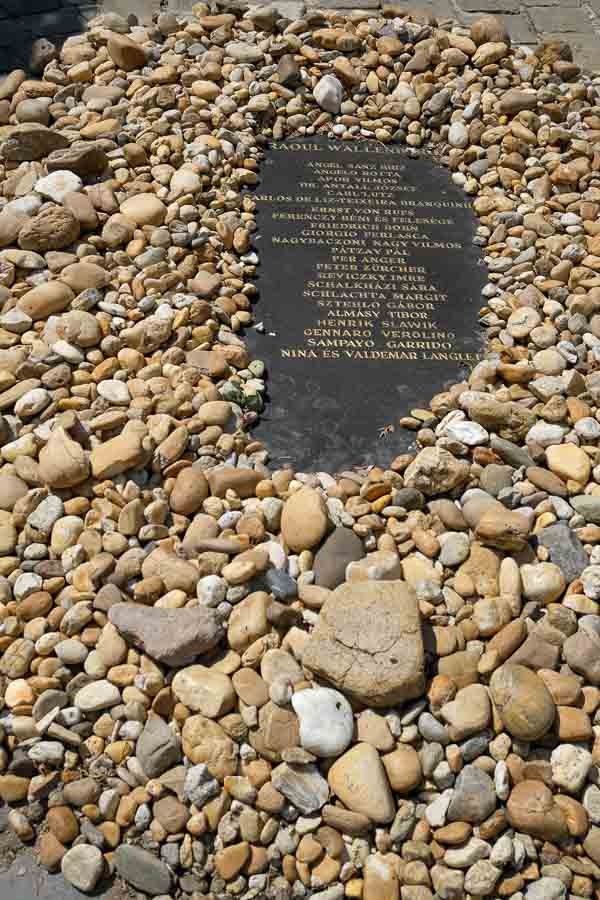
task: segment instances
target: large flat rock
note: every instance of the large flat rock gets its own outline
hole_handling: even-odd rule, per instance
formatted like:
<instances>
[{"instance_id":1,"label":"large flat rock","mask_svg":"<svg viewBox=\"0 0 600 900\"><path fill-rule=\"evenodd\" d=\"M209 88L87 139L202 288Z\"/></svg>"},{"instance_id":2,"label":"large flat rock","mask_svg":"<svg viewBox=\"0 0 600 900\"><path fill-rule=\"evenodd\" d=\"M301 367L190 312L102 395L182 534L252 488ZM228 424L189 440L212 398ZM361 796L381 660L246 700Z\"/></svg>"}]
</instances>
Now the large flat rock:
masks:
<instances>
[{"instance_id":1,"label":"large flat rock","mask_svg":"<svg viewBox=\"0 0 600 900\"><path fill-rule=\"evenodd\" d=\"M348 696L369 706L384 707L418 697L425 692L424 653L420 617L415 593L407 583L400 581L378 582L370 581L340 585L325 603L303 654L303 664L316 676L335 686Z\"/></svg>"}]
</instances>

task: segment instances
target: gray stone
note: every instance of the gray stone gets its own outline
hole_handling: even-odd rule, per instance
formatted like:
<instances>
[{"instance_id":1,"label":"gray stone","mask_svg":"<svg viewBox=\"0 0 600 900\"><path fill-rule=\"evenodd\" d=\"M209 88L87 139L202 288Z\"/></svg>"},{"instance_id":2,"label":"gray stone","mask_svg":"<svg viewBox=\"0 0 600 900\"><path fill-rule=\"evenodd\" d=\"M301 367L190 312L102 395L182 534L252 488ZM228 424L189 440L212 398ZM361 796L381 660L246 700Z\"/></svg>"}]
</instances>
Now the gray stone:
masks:
<instances>
[{"instance_id":1,"label":"gray stone","mask_svg":"<svg viewBox=\"0 0 600 900\"><path fill-rule=\"evenodd\" d=\"M79 690L76 695L74 701L76 706L84 712L91 712L112 707L120 702L121 696L117 686L106 680L101 680L92 682Z\"/></svg>"},{"instance_id":2,"label":"gray stone","mask_svg":"<svg viewBox=\"0 0 600 900\"><path fill-rule=\"evenodd\" d=\"M188 768L183 787L183 795L185 799L199 808L201 808L211 799L217 795L220 791L219 783L210 773L206 764L199 764Z\"/></svg>"},{"instance_id":3,"label":"gray stone","mask_svg":"<svg viewBox=\"0 0 600 900\"><path fill-rule=\"evenodd\" d=\"M567 888L563 882L558 878L552 877L542 877L529 885L526 894L526 900L564 900L567 896Z\"/></svg>"},{"instance_id":4,"label":"gray stone","mask_svg":"<svg viewBox=\"0 0 600 900\"><path fill-rule=\"evenodd\" d=\"M335 76L327 74L322 77L314 88L313 95L316 102L322 109L336 115L339 111L343 95L343 88L341 83Z\"/></svg>"},{"instance_id":5,"label":"gray stone","mask_svg":"<svg viewBox=\"0 0 600 900\"><path fill-rule=\"evenodd\" d=\"M204 606L176 609L157 608L130 603L123 603L111 607L109 611L109 619L124 638L156 660L170 666L184 666L190 664L199 656L214 648L223 635L222 627L214 612Z\"/></svg>"},{"instance_id":6,"label":"gray stone","mask_svg":"<svg viewBox=\"0 0 600 900\"><path fill-rule=\"evenodd\" d=\"M64 515L64 505L62 500L55 495L51 494L44 499L28 517L27 521L27 525L32 529L39 532L45 536L49 536L55 523Z\"/></svg>"},{"instance_id":7,"label":"gray stone","mask_svg":"<svg viewBox=\"0 0 600 900\"><path fill-rule=\"evenodd\" d=\"M418 723L418 728L419 732L426 741L439 743L445 746L450 742L448 730L442 723L428 712L424 712L419 716Z\"/></svg>"},{"instance_id":8,"label":"gray stone","mask_svg":"<svg viewBox=\"0 0 600 900\"><path fill-rule=\"evenodd\" d=\"M104 859L100 849L87 844L80 844L68 850L62 859L61 870L64 878L79 890L89 894L98 884L104 870Z\"/></svg>"},{"instance_id":9,"label":"gray stone","mask_svg":"<svg viewBox=\"0 0 600 900\"><path fill-rule=\"evenodd\" d=\"M496 451L501 458L508 464L517 468L524 466L529 467L534 465L534 461L527 451L509 440L497 437L492 437L490 441L491 449Z\"/></svg>"},{"instance_id":10,"label":"gray stone","mask_svg":"<svg viewBox=\"0 0 600 900\"><path fill-rule=\"evenodd\" d=\"M108 157L99 144L91 142L70 146L68 149L53 151L46 160L46 167L49 173L59 170L69 170L82 177L100 175L108 167Z\"/></svg>"},{"instance_id":11,"label":"gray stone","mask_svg":"<svg viewBox=\"0 0 600 900\"><path fill-rule=\"evenodd\" d=\"M591 522L595 524L600 524L600 497L588 495L580 495L570 498L569 502L576 512L583 516L587 522Z\"/></svg>"},{"instance_id":12,"label":"gray stone","mask_svg":"<svg viewBox=\"0 0 600 900\"><path fill-rule=\"evenodd\" d=\"M313 569L315 576L315 583L319 586L334 589L345 581L346 568L349 563L360 560L365 555L362 541L351 529L339 526L331 533L317 553L314 560Z\"/></svg>"},{"instance_id":13,"label":"gray stone","mask_svg":"<svg viewBox=\"0 0 600 900\"><path fill-rule=\"evenodd\" d=\"M562 34L573 32L583 33L590 28L590 20L586 11L582 9L568 8L563 9L562 6L538 8L532 6L529 10L535 28L541 32L557 32Z\"/></svg>"},{"instance_id":14,"label":"gray stone","mask_svg":"<svg viewBox=\"0 0 600 900\"><path fill-rule=\"evenodd\" d=\"M57 58L59 54L56 46L46 38L42 37L33 42L30 52L30 60L29 67L32 73L37 75L41 75L46 65L51 61Z\"/></svg>"},{"instance_id":15,"label":"gray stone","mask_svg":"<svg viewBox=\"0 0 600 900\"><path fill-rule=\"evenodd\" d=\"M32 746L28 752L30 759L37 764L41 764L46 765L52 768L59 768L62 764L64 756L64 746L58 741L48 741L42 740Z\"/></svg>"},{"instance_id":16,"label":"gray stone","mask_svg":"<svg viewBox=\"0 0 600 900\"><path fill-rule=\"evenodd\" d=\"M343 884L337 884L324 890L312 894L312 900L343 900L345 893Z\"/></svg>"},{"instance_id":17,"label":"gray stone","mask_svg":"<svg viewBox=\"0 0 600 900\"><path fill-rule=\"evenodd\" d=\"M575 580L588 565L589 560L581 542L574 531L566 523L560 522L542 529L537 536L538 542L550 552L550 560L561 569L567 582Z\"/></svg>"},{"instance_id":18,"label":"gray stone","mask_svg":"<svg viewBox=\"0 0 600 900\"><path fill-rule=\"evenodd\" d=\"M572 744L561 744L552 751L551 757L552 775L555 785L570 793L576 794L582 789L593 763L592 754L584 747Z\"/></svg>"},{"instance_id":19,"label":"gray stone","mask_svg":"<svg viewBox=\"0 0 600 900\"><path fill-rule=\"evenodd\" d=\"M119 875L126 881L137 889L143 891L152 896L157 896L169 893L171 885L171 875L166 865L153 854L139 847L128 844L120 844L114 855L114 864Z\"/></svg>"},{"instance_id":20,"label":"gray stone","mask_svg":"<svg viewBox=\"0 0 600 900\"><path fill-rule=\"evenodd\" d=\"M66 692L54 689L48 689L40 695L33 706L32 715L35 721L39 721L48 713L56 707L63 708L68 705L68 696Z\"/></svg>"},{"instance_id":21,"label":"gray stone","mask_svg":"<svg viewBox=\"0 0 600 900\"><path fill-rule=\"evenodd\" d=\"M315 764L297 765L284 763L272 771L272 784L278 790L298 809L305 815L313 813L322 808L329 798L329 786Z\"/></svg>"},{"instance_id":22,"label":"gray stone","mask_svg":"<svg viewBox=\"0 0 600 900\"><path fill-rule=\"evenodd\" d=\"M255 45L239 41L239 42L234 41L226 45L225 49L226 55L232 58L237 62L242 63L255 63L263 60L263 56L262 51Z\"/></svg>"},{"instance_id":23,"label":"gray stone","mask_svg":"<svg viewBox=\"0 0 600 900\"><path fill-rule=\"evenodd\" d=\"M279 79L279 83L287 87L294 87L300 80L300 69L293 54L287 53L280 58L278 65L277 72Z\"/></svg>"},{"instance_id":24,"label":"gray stone","mask_svg":"<svg viewBox=\"0 0 600 900\"><path fill-rule=\"evenodd\" d=\"M518 0L461 0L460 4L461 8L468 12L489 13L517 13L519 10Z\"/></svg>"},{"instance_id":25,"label":"gray stone","mask_svg":"<svg viewBox=\"0 0 600 900\"><path fill-rule=\"evenodd\" d=\"M483 896L488 896L493 893L494 886L502 874L502 870L494 866L486 860L480 860L473 865L466 874L464 884L464 888L470 895Z\"/></svg>"},{"instance_id":26,"label":"gray stone","mask_svg":"<svg viewBox=\"0 0 600 900\"><path fill-rule=\"evenodd\" d=\"M441 549L440 554L440 561L445 566L458 566L468 558L470 551L470 541L468 535L463 532L447 532L440 536Z\"/></svg>"},{"instance_id":27,"label":"gray stone","mask_svg":"<svg viewBox=\"0 0 600 900\"><path fill-rule=\"evenodd\" d=\"M160 717L154 717L147 720L144 729L137 742L136 749L136 755L146 775L150 778L155 778L174 766L181 760L181 751L177 737L165 722Z\"/></svg>"},{"instance_id":28,"label":"gray stone","mask_svg":"<svg viewBox=\"0 0 600 900\"><path fill-rule=\"evenodd\" d=\"M257 591L261 590L272 594L276 600L291 600L297 597L298 591L297 581L284 571L276 569L269 569L267 572L253 580L251 586L251 591Z\"/></svg>"},{"instance_id":29,"label":"gray stone","mask_svg":"<svg viewBox=\"0 0 600 900\"><path fill-rule=\"evenodd\" d=\"M512 487L512 478L513 470L509 465L489 464L483 469L480 479L480 485L483 490L495 497L497 497L501 490Z\"/></svg>"},{"instance_id":30,"label":"gray stone","mask_svg":"<svg viewBox=\"0 0 600 900\"><path fill-rule=\"evenodd\" d=\"M566 639L563 645L563 655L569 666L576 672L585 676L586 680L594 685L600 685L600 617L589 616L590 624L584 628L580 626L577 632Z\"/></svg>"},{"instance_id":31,"label":"gray stone","mask_svg":"<svg viewBox=\"0 0 600 900\"><path fill-rule=\"evenodd\" d=\"M481 769L469 764L461 772L457 779L448 811L448 821L462 821L477 824L482 822L490 816L496 807L496 795L493 781L488 774Z\"/></svg>"},{"instance_id":32,"label":"gray stone","mask_svg":"<svg viewBox=\"0 0 600 900\"><path fill-rule=\"evenodd\" d=\"M90 777L84 777L68 783L64 786L63 791L64 799L67 804L80 808L90 803L95 803L100 794L100 785Z\"/></svg>"}]
</instances>

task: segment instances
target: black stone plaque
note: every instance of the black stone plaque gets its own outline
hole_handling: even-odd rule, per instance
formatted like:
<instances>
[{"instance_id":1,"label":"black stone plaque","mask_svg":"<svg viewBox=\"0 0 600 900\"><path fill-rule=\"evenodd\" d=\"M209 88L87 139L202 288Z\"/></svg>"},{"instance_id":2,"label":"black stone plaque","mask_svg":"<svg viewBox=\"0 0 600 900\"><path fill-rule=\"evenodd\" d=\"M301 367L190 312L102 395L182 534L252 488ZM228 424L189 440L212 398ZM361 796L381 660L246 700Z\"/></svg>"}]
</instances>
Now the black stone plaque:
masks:
<instances>
[{"instance_id":1,"label":"black stone plaque","mask_svg":"<svg viewBox=\"0 0 600 900\"><path fill-rule=\"evenodd\" d=\"M476 319L487 274L480 251L472 242L477 222L468 199L443 168L426 158L410 159L400 148L373 142L343 142L318 136L271 144L262 165L260 186L252 194L257 203L258 301L255 312L265 331L247 334L253 354L267 363L268 395L266 411L255 432L270 448L273 465L292 464L297 470L338 472L345 468L377 462L385 464L412 444L414 435L398 426L398 419L416 407L424 408L432 396L463 378L480 357L484 341Z\"/></svg>"}]
</instances>

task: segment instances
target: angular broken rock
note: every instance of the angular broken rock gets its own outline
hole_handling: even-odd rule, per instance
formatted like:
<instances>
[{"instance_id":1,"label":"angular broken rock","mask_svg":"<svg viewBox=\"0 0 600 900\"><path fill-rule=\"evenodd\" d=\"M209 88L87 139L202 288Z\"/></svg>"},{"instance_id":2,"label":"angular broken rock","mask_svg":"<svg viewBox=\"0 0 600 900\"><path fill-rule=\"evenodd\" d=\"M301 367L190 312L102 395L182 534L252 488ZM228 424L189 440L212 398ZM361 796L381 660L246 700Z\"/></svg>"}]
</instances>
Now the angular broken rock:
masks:
<instances>
[{"instance_id":1,"label":"angular broken rock","mask_svg":"<svg viewBox=\"0 0 600 900\"><path fill-rule=\"evenodd\" d=\"M448 451L439 447L427 447L419 453L405 471L405 487L413 487L430 497L449 492L466 482L469 476L469 465L466 461L457 459Z\"/></svg>"},{"instance_id":2,"label":"angular broken rock","mask_svg":"<svg viewBox=\"0 0 600 900\"><path fill-rule=\"evenodd\" d=\"M112 478L132 468L142 465L147 459L149 455L146 449L144 438L146 437L147 431L145 424L135 421L119 435L95 447L91 454L90 459L93 476L100 480Z\"/></svg>"},{"instance_id":3,"label":"angular broken rock","mask_svg":"<svg viewBox=\"0 0 600 900\"><path fill-rule=\"evenodd\" d=\"M119 603L109 609L109 619L125 639L157 661L173 667L189 665L196 657L205 653L215 647L223 635L222 628L212 609L200 607L174 609L150 607L132 603Z\"/></svg>"},{"instance_id":4,"label":"angular broken rock","mask_svg":"<svg viewBox=\"0 0 600 900\"><path fill-rule=\"evenodd\" d=\"M380 707L391 706L422 695L425 691L424 652L420 618L416 595L409 585L401 581L352 583L339 586L326 601L303 653L303 665L317 676L324 679L352 698L371 706Z\"/></svg>"},{"instance_id":5,"label":"angular broken rock","mask_svg":"<svg viewBox=\"0 0 600 900\"><path fill-rule=\"evenodd\" d=\"M538 543L547 549L550 555L550 561L559 566L568 584L578 578L589 563L589 559L576 533L564 522L558 522L541 530L537 536Z\"/></svg>"},{"instance_id":6,"label":"angular broken rock","mask_svg":"<svg viewBox=\"0 0 600 900\"><path fill-rule=\"evenodd\" d=\"M136 755L146 775L150 778L155 778L178 763L181 759L181 751L178 738L171 729L160 717L156 716L148 719L136 745Z\"/></svg>"},{"instance_id":7,"label":"angular broken rock","mask_svg":"<svg viewBox=\"0 0 600 900\"><path fill-rule=\"evenodd\" d=\"M297 808L304 814L308 815L321 809L329 798L329 788L327 782L321 775L317 766L313 764L297 765L283 763L272 771L272 784L281 793Z\"/></svg>"},{"instance_id":8,"label":"angular broken rock","mask_svg":"<svg viewBox=\"0 0 600 900\"><path fill-rule=\"evenodd\" d=\"M3 159L11 161L30 161L39 159L57 149L65 149L69 143L66 137L61 133L40 124L31 122L17 125L11 129L8 137L0 146L0 155Z\"/></svg>"}]
</instances>

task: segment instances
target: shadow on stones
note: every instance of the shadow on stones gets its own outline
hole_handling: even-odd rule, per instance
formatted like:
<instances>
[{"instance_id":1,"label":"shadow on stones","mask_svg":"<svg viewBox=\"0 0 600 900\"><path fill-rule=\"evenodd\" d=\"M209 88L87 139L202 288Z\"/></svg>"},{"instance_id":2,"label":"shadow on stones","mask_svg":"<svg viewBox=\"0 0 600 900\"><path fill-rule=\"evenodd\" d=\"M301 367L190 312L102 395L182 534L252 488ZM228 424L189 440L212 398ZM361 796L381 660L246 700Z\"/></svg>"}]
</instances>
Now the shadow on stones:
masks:
<instances>
[{"instance_id":1,"label":"shadow on stones","mask_svg":"<svg viewBox=\"0 0 600 900\"><path fill-rule=\"evenodd\" d=\"M60 873L50 873L37 863L36 854L33 845L24 845L7 824L8 809L0 800L0 898L8 900L58 900L80 900L84 895L66 881ZM117 879L110 877L104 877L94 890L84 896L101 900L131 900L141 896Z\"/></svg>"},{"instance_id":2,"label":"shadow on stones","mask_svg":"<svg viewBox=\"0 0 600 900\"><path fill-rule=\"evenodd\" d=\"M86 21L96 13L96 4L66 0L0 0L0 73L5 74L16 68L21 68L32 74L32 49L35 42L41 38L45 38L60 48L66 37L83 32L86 27Z\"/></svg>"}]
</instances>

